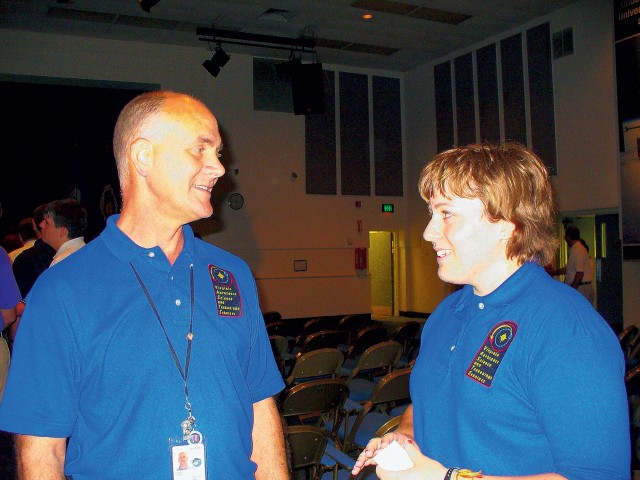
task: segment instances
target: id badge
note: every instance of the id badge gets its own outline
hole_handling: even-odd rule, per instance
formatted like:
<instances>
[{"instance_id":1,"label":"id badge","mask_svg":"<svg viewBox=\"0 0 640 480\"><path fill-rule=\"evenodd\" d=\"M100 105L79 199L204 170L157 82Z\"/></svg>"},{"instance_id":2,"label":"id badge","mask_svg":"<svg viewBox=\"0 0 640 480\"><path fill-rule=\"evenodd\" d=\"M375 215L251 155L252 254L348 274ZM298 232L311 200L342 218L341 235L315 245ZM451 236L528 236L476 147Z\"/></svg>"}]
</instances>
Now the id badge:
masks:
<instances>
[{"instance_id":1,"label":"id badge","mask_svg":"<svg viewBox=\"0 0 640 480\"><path fill-rule=\"evenodd\" d=\"M206 468L205 443L203 435L200 432L193 430L186 438L182 435L169 438L172 472L171 478L175 480L207 480Z\"/></svg>"}]
</instances>

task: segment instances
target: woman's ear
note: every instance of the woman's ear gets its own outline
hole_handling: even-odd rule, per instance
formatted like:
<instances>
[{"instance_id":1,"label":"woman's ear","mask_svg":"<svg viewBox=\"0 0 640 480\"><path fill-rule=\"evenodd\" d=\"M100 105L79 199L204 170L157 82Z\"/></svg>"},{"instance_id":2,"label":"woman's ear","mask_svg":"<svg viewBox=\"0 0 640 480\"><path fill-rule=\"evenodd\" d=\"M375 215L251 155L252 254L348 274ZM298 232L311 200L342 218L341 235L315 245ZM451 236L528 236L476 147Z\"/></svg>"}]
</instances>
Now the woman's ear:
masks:
<instances>
[{"instance_id":1,"label":"woman's ear","mask_svg":"<svg viewBox=\"0 0 640 480\"><path fill-rule=\"evenodd\" d=\"M515 230L515 226L516 225L511 222L505 220L501 220L500 223L500 233L499 231L500 239L503 240L508 241L512 236Z\"/></svg>"},{"instance_id":2,"label":"woman's ear","mask_svg":"<svg viewBox=\"0 0 640 480\"><path fill-rule=\"evenodd\" d=\"M153 156L153 146L151 142L144 138L137 138L131 143L130 150L130 154L131 160L138 174L144 177L148 176Z\"/></svg>"}]
</instances>

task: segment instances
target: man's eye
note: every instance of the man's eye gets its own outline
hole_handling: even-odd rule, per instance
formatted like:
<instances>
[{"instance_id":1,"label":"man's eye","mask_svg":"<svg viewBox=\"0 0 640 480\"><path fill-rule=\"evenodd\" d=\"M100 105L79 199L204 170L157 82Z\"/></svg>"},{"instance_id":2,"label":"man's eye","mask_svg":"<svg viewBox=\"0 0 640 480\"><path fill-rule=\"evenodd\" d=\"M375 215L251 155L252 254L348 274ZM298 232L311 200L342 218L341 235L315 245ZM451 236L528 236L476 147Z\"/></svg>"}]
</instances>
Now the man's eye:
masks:
<instances>
[{"instance_id":1,"label":"man's eye","mask_svg":"<svg viewBox=\"0 0 640 480\"><path fill-rule=\"evenodd\" d=\"M451 217L451 213L449 212L444 211L443 213L442 211L442 214L443 218L447 218Z\"/></svg>"}]
</instances>

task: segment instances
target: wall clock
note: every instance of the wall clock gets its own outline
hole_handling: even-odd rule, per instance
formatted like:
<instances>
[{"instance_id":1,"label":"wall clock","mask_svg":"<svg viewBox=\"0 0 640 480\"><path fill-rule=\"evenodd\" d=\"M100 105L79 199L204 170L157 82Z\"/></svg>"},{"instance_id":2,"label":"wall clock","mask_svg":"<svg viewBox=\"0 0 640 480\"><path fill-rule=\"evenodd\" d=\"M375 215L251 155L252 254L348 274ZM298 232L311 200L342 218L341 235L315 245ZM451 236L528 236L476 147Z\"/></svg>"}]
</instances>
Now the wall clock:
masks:
<instances>
[{"instance_id":1,"label":"wall clock","mask_svg":"<svg viewBox=\"0 0 640 480\"><path fill-rule=\"evenodd\" d=\"M244 204L244 197L238 192L234 192L229 195L228 199L228 203L232 209L237 210L242 208Z\"/></svg>"}]
</instances>

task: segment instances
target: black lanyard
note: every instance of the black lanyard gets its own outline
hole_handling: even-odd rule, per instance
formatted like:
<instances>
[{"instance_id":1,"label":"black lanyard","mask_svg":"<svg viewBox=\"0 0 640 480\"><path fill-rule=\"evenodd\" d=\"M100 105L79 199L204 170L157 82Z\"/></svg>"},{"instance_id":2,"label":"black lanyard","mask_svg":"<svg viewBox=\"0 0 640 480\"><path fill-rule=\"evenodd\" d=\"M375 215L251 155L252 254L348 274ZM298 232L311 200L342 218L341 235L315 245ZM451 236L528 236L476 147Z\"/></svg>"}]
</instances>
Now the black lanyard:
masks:
<instances>
[{"instance_id":1,"label":"black lanyard","mask_svg":"<svg viewBox=\"0 0 640 480\"><path fill-rule=\"evenodd\" d=\"M190 321L189 330L187 336L187 349L185 361L185 369L183 370L177 355L156 307L145 285L133 264L130 262L131 267L144 292L151 307L163 331L174 361L184 382L185 398L185 408L189 414L186 420L182 423L183 433L186 435L190 433L192 428L195 423L195 419L191 413L191 405L189 401L188 388L188 377L192 342L193 338L193 324L194 302L194 282L193 265L190 265L190 300L191 304L190 313Z\"/></svg>"}]
</instances>

